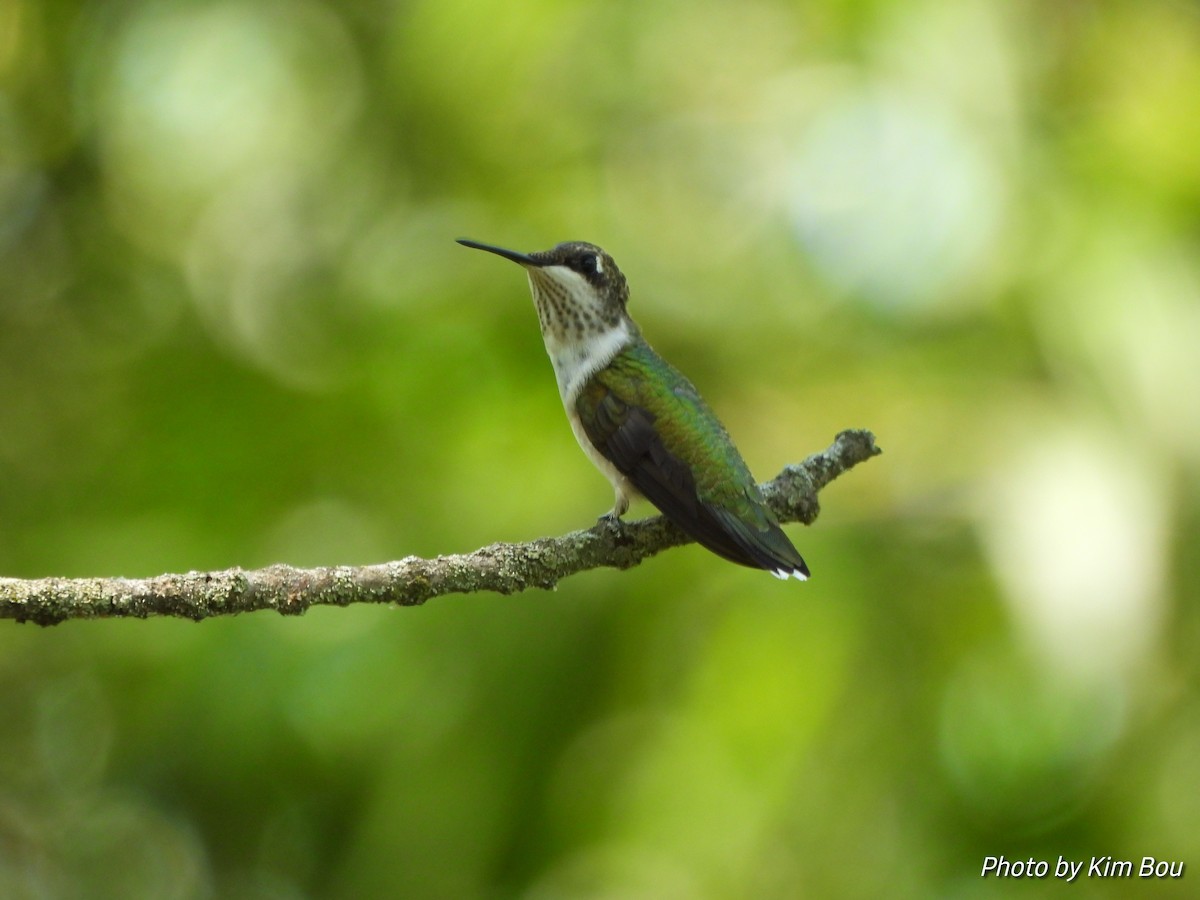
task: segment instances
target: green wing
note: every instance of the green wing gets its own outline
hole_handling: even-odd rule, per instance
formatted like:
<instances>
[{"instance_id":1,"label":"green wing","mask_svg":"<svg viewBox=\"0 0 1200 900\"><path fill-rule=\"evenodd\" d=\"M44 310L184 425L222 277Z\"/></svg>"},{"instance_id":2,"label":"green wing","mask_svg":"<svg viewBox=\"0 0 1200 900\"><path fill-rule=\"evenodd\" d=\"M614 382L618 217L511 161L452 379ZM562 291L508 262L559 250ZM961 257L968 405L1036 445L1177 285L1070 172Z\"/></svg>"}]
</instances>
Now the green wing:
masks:
<instances>
[{"instance_id":1,"label":"green wing","mask_svg":"<svg viewBox=\"0 0 1200 900\"><path fill-rule=\"evenodd\" d=\"M678 526L709 550L735 563L768 570L785 577L791 574L807 578L808 568L764 502L751 473L719 421L689 381L642 342L625 349L583 387L576 401L576 410L589 440L638 490Z\"/></svg>"}]
</instances>

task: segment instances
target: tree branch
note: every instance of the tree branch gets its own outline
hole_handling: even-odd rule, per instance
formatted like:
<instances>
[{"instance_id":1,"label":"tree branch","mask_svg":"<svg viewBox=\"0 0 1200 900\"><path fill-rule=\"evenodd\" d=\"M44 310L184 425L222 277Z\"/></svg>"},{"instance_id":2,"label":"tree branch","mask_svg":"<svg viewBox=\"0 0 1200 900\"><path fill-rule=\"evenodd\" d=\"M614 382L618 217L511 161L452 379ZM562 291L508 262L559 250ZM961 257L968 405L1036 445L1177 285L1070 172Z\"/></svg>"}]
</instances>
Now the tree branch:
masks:
<instances>
[{"instance_id":1,"label":"tree branch","mask_svg":"<svg viewBox=\"0 0 1200 900\"><path fill-rule=\"evenodd\" d=\"M432 560L410 557L394 562L358 567L346 566L300 569L281 564L247 572L238 568L206 573L169 574L147 579L104 578L20 580L0 577L0 617L46 625L79 618L174 616L198 621L213 616L269 609L288 615L301 614L313 605L345 606L359 601L414 606L439 595L483 591L511 594L533 587L550 589L568 575L603 566L626 569L667 548L689 543L690 539L661 515L616 527L602 522L591 528L519 544L495 543L468 554L440 556ZM782 521L811 524L819 514L818 492L842 473L880 452L870 431L850 430L841 432L829 448L783 470L774 480L762 486L765 498Z\"/></svg>"}]
</instances>

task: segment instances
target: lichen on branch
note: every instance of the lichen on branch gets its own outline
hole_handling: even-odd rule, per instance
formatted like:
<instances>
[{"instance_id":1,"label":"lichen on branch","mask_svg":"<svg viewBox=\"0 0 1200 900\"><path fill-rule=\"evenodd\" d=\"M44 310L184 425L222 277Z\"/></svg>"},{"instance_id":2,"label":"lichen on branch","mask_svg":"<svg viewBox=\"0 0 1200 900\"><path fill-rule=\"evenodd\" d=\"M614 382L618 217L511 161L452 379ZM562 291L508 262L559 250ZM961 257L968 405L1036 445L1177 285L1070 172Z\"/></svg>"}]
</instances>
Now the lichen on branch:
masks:
<instances>
[{"instance_id":1,"label":"lichen on branch","mask_svg":"<svg viewBox=\"0 0 1200 900\"><path fill-rule=\"evenodd\" d=\"M507 595L533 588L551 589L567 576L598 567L630 568L665 549L691 542L690 538L661 515L616 526L602 521L588 529L521 543L495 543L466 554L445 555L432 559L410 557L383 564L302 569L280 564L249 571L238 568L204 573L167 574L145 579L109 578L48 578L32 580L0 578L0 617L50 626L70 619L166 616L199 619L269 609L286 615L301 614L313 605L345 606L354 603L379 603L414 606L444 594L489 591ZM845 471L881 452L869 430L842 431L829 448L785 469L762 488L766 500L782 521L812 524L819 512L818 492Z\"/></svg>"}]
</instances>

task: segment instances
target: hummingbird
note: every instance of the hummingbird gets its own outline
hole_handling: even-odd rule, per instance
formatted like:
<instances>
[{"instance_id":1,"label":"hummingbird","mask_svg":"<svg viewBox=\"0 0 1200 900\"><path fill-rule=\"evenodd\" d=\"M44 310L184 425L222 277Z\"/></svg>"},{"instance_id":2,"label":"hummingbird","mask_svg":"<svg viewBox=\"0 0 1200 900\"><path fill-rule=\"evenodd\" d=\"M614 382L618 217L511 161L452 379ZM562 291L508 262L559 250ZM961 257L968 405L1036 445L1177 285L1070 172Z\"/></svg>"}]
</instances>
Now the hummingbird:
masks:
<instances>
[{"instance_id":1,"label":"hummingbird","mask_svg":"<svg viewBox=\"0 0 1200 900\"><path fill-rule=\"evenodd\" d=\"M737 564L768 571L780 579L809 577L809 569L766 503L750 471L721 422L686 377L651 348L627 311L629 284L609 254L594 244L579 241L563 242L546 251L523 253L463 238L458 243L512 260L526 270L544 341L571 429L585 454L610 482L615 490L615 506L601 518L618 525L633 499L642 495L688 535L714 553Z\"/></svg>"}]
</instances>

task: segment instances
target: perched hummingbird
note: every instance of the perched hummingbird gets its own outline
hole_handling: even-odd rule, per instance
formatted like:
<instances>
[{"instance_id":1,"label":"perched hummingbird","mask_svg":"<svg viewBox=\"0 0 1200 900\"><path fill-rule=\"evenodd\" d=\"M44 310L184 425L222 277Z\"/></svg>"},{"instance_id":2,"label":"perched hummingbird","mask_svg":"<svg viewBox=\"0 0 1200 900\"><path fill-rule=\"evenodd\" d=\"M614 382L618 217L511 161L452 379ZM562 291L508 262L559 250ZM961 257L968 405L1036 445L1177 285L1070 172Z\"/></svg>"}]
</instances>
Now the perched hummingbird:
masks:
<instances>
[{"instance_id":1,"label":"perched hummingbird","mask_svg":"<svg viewBox=\"0 0 1200 900\"><path fill-rule=\"evenodd\" d=\"M461 238L459 244L497 254L526 268L544 340L571 428L585 453L615 487L615 506L605 517L618 521L638 494L645 496L682 530L711 551L735 563L768 571L780 578L807 579L810 570L766 504L749 469L725 429L689 380L650 348L626 309L629 293L626 280L609 254L589 242L565 242L545 251L526 254Z\"/></svg>"}]
</instances>

